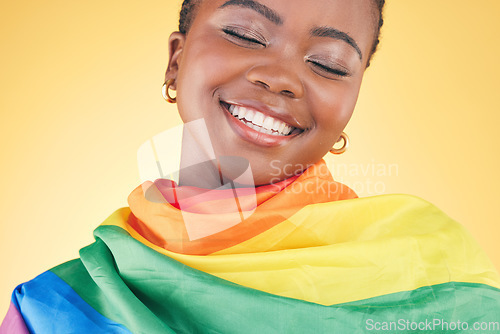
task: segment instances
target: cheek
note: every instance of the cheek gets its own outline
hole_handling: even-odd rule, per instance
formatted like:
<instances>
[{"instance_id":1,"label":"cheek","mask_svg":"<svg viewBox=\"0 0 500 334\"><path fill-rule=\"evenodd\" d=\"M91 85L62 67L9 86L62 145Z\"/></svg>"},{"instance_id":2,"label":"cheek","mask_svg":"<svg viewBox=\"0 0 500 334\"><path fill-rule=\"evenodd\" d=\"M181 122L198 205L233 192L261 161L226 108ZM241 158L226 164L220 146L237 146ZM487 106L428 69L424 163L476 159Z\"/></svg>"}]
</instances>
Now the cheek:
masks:
<instances>
[{"instance_id":1,"label":"cheek","mask_svg":"<svg viewBox=\"0 0 500 334\"><path fill-rule=\"evenodd\" d=\"M196 93L201 94L211 93L221 85L233 80L244 73L245 63L244 59L249 59L241 56L234 47L228 47L228 42L218 37L201 35L195 39L191 40L186 45L180 69L179 67L178 86L179 93L189 100L193 100L191 96L187 95Z\"/></svg>"},{"instance_id":2,"label":"cheek","mask_svg":"<svg viewBox=\"0 0 500 334\"><path fill-rule=\"evenodd\" d=\"M332 83L332 85L318 87L313 95L314 96L311 100L312 109L314 112L314 117L318 128L335 134L335 136L341 132L347 124L353 112L358 96L360 85L360 80L354 80L348 83L344 82Z\"/></svg>"},{"instance_id":3,"label":"cheek","mask_svg":"<svg viewBox=\"0 0 500 334\"><path fill-rule=\"evenodd\" d=\"M187 42L183 51L182 58L177 77L177 106L181 117L184 122L187 122L204 117L204 111L213 94L213 91L221 81L221 77L223 63L219 53L217 56L213 53L214 47L208 47L206 42L203 42L198 39Z\"/></svg>"}]
</instances>

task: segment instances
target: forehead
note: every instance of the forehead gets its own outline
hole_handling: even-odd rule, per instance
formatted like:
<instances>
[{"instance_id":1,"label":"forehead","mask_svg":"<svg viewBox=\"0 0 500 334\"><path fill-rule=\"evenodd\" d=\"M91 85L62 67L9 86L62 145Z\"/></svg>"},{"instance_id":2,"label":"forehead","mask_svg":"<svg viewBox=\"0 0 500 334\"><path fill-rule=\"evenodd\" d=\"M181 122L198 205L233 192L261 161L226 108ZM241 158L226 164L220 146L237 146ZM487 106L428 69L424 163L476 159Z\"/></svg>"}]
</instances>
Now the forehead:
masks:
<instances>
[{"instance_id":1,"label":"forehead","mask_svg":"<svg viewBox=\"0 0 500 334\"><path fill-rule=\"evenodd\" d=\"M347 33L356 40L365 53L369 50L373 41L378 15L372 0L203 0L198 9L197 18L206 19L222 12L247 11L253 12L276 25L276 20L271 20L267 15L263 15L262 11L272 10L272 15L277 14L281 23L281 27L291 32L297 37L301 34L309 34L311 30L317 27L331 27Z\"/></svg>"}]
</instances>

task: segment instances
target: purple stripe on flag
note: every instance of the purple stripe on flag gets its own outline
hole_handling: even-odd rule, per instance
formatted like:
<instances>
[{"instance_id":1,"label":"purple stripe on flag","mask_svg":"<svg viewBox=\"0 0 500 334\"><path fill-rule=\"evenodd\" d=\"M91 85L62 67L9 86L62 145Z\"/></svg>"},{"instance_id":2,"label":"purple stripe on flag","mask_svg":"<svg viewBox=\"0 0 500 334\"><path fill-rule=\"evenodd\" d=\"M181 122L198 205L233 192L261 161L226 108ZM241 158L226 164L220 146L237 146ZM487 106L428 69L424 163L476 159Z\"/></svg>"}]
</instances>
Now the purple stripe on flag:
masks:
<instances>
[{"instance_id":1,"label":"purple stripe on flag","mask_svg":"<svg viewBox=\"0 0 500 334\"><path fill-rule=\"evenodd\" d=\"M14 333L19 334L30 334L26 326L23 318L13 303L11 301L9 309L5 318L0 326L0 334L10 334Z\"/></svg>"}]
</instances>

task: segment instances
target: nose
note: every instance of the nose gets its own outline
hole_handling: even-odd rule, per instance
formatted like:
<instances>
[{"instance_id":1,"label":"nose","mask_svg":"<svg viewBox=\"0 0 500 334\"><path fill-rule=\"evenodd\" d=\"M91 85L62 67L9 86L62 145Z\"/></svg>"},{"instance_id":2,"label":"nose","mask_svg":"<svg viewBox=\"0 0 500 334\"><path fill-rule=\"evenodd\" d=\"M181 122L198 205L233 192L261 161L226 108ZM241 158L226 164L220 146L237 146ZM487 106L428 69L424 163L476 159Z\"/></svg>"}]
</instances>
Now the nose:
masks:
<instances>
[{"instance_id":1,"label":"nose","mask_svg":"<svg viewBox=\"0 0 500 334\"><path fill-rule=\"evenodd\" d=\"M296 72L291 69L286 67L282 64L260 64L252 67L247 73L247 80L257 85L259 85L272 92L294 98L299 98L303 96L304 90L302 82Z\"/></svg>"}]
</instances>

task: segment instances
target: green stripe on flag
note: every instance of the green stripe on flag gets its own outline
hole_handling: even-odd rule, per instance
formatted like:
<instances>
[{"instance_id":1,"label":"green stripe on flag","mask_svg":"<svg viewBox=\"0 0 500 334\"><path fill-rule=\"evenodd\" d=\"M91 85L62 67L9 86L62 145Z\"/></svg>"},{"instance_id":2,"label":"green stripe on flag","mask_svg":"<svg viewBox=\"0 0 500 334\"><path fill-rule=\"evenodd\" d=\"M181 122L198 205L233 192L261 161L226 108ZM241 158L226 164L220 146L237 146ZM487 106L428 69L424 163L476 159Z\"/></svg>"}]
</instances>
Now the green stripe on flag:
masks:
<instances>
[{"instance_id":1,"label":"green stripe on flag","mask_svg":"<svg viewBox=\"0 0 500 334\"><path fill-rule=\"evenodd\" d=\"M95 229L96 242L80 251L81 260L74 260L51 270L64 280L88 303L99 312L110 319L124 325L134 333L261 333L303 333L307 332L376 333L375 326L405 320L412 322L427 322L439 319L448 323L469 321L471 327L474 322L481 321L491 322L500 321L500 290L483 284L452 282L337 305L325 306L291 298L282 297L242 286L189 267L155 251L131 237L126 231L118 227L105 225ZM448 332L440 327L437 332Z\"/></svg>"}]
</instances>

